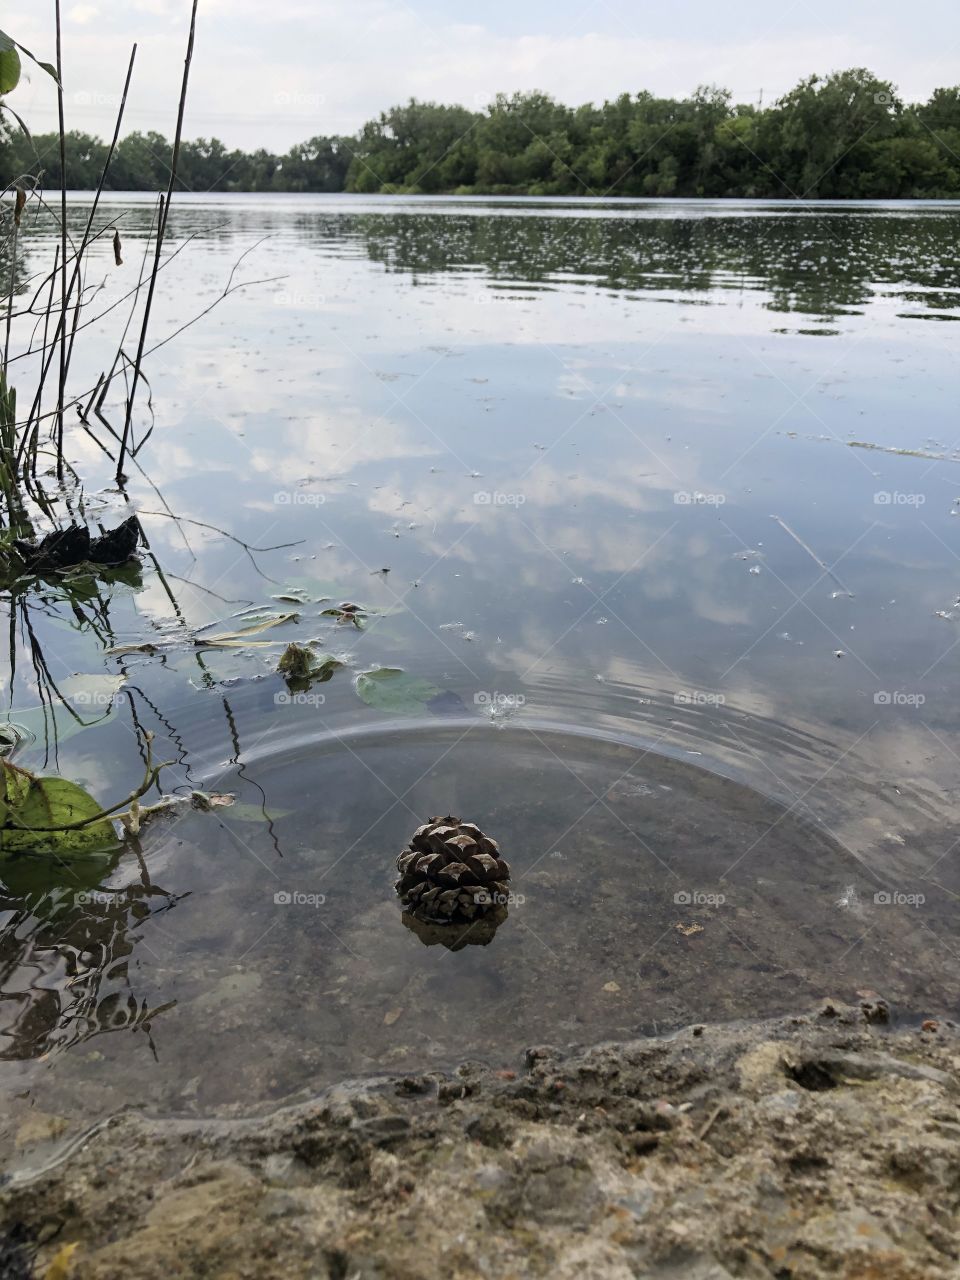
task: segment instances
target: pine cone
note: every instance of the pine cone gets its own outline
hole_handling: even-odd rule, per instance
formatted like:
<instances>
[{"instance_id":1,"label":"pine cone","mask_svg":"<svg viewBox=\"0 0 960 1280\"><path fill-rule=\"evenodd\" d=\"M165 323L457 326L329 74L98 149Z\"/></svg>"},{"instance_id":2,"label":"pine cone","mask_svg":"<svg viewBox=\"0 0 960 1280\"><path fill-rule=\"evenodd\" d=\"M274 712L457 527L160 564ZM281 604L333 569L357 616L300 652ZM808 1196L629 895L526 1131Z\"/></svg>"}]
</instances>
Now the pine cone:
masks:
<instances>
[{"instance_id":1,"label":"pine cone","mask_svg":"<svg viewBox=\"0 0 960 1280\"><path fill-rule=\"evenodd\" d=\"M501 857L497 843L484 835L475 824L461 822L458 817L432 817L414 833L409 849L400 854L397 861L400 877L396 884L397 892L408 911L422 921L441 924L469 923L503 906L506 901L510 868Z\"/></svg>"}]
</instances>

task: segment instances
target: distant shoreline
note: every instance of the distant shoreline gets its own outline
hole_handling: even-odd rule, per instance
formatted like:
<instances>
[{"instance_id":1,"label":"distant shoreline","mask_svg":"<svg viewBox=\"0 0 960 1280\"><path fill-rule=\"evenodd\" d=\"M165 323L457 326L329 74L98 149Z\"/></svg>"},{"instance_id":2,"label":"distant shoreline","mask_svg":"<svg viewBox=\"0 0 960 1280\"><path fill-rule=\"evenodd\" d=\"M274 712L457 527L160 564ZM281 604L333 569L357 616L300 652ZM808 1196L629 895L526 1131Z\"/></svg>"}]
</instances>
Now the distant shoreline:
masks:
<instances>
[{"instance_id":1,"label":"distant shoreline","mask_svg":"<svg viewBox=\"0 0 960 1280\"><path fill-rule=\"evenodd\" d=\"M568 106L541 92L498 94L482 109L413 100L390 108L350 135L314 135L281 153L231 148L215 137L182 142L176 167L179 188L198 192L543 198L763 200L960 200L960 85L935 89L926 103L905 103L893 84L860 67L805 79L777 101L763 106L736 102L726 89L703 85L685 99L661 98L645 91L624 93L599 105ZM112 154L101 138L68 127L65 134L66 186L75 190L95 189L106 167L105 188L121 191L161 191L168 186L173 145L154 131L127 133ZM60 188L60 138L54 133L27 135L8 126L0 135L0 167L5 183L41 181L47 189ZM290 103L277 99L277 121Z\"/></svg>"}]
</instances>

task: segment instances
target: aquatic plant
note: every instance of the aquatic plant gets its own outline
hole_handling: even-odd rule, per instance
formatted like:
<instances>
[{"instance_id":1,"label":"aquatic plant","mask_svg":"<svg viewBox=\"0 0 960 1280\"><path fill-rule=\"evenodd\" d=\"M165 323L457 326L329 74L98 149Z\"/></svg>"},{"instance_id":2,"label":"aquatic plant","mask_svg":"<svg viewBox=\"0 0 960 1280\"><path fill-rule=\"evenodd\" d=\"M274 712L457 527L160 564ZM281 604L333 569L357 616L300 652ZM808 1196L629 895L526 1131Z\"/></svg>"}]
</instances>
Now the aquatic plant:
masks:
<instances>
[{"instance_id":1,"label":"aquatic plant","mask_svg":"<svg viewBox=\"0 0 960 1280\"><path fill-rule=\"evenodd\" d=\"M152 734L145 733L146 763L142 781L127 797L112 805L103 807L81 787L69 780L54 776L40 776L0 758L0 856L26 853L49 852L64 856L110 849L120 843L113 821L119 821L124 829L136 835L146 815L169 807L171 802L167 797L154 806L141 806L140 801L155 784L162 770L172 762L154 763L152 757Z\"/></svg>"},{"instance_id":2,"label":"aquatic plant","mask_svg":"<svg viewBox=\"0 0 960 1280\"><path fill-rule=\"evenodd\" d=\"M66 500L66 484L80 482L67 457L67 413L74 410L79 427L115 465L116 480L122 482L127 461L134 459L153 429L151 424L138 439L133 425L137 399L145 383L149 417L149 383L143 369L158 274L174 255L162 258L177 170L184 111L193 51L198 0L193 2L167 190L159 196L153 226L136 282L124 296L93 317L86 314L100 287L85 282L92 250L105 238L112 244L115 267L123 266L123 248L116 216L98 223L99 202L115 155L138 49L132 48L118 109L113 140L104 155L98 182L78 237L71 229L68 203L60 4L55 5L56 64L41 62L8 35L0 31L0 114L10 114L32 147L28 126L6 101L20 81L21 52L39 64L56 83L58 107L59 201L49 202L43 190L44 173L37 167L10 180L2 192L14 199L0 203L0 249L4 269L5 327L0 377L0 519L16 535L29 539L33 534L31 509L58 527L57 504ZM131 306L116 343L115 354L94 385L78 393L67 389L79 334L127 301ZM30 279L31 294L19 305L16 300L28 290L22 267L25 233L38 216L51 219L57 229L52 265ZM12 377L15 366L25 364L34 382L30 397L17 396ZM115 387L122 387L122 425L115 427L107 414L107 398ZM18 329L28 332L19 350L11 350L12 336ZM44 478L52 469L57 481L55 491L48 491ZM135 334L135 351L128 355L127 342Z\"/></svg>"}]
</instances>

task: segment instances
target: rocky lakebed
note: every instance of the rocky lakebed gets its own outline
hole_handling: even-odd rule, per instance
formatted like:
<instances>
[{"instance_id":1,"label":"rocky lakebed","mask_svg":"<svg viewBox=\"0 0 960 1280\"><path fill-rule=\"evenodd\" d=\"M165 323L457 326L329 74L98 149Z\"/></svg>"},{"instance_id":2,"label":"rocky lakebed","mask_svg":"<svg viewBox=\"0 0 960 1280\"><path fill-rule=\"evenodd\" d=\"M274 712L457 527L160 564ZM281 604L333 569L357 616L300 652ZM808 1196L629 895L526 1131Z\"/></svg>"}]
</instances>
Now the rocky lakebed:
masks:
<instances>
[{"instance_id":1,"label":"rocky lakebed","mask_svg":"<svg viewBox=\"0 0 960 1280\"><path fill-rule=\"evenodd\" d=\"M946 1280L960 1273L960 1028L949 1020L899 1022L879 996L853 1006L829 1000L804 1013L762 1021L690 1026L670 1035L563 1051L543 1044L500 1066L468 1060L449 1073L408 1074L340 1083L306 1102L246 1119L154 1119L127 1109L58 1149L56 1116L33 1114L16 1135L22 1163L0 1186L3 1232L0 1277L111 1280L213 1277L222 1280L426 1278L573 1277L781 1280Z\"/></svg>"}]
</instances>

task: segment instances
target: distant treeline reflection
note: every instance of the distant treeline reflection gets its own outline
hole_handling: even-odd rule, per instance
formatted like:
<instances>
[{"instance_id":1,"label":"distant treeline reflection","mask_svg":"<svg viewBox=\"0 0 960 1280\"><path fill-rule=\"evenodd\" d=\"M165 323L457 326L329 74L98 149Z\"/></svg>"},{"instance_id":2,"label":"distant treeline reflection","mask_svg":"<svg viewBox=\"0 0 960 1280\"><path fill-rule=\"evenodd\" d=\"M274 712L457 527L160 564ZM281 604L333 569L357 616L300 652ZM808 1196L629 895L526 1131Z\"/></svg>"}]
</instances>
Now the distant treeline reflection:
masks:
<instances>
[{"instance_id":1,"label":"distant treeline reflection","mask_svg":"<svg viewBox=\"0 0 960 1280\"><path fill-rule=\"evenodd\" d=\"M387 111L352 136L317 136L281 155L227 149L218 139L200 139L183 145L178 169L182 187L196 191L421 193L789 198L960 198L960 86L936 89L926 104L904 104L892 85L859 68L825 77L811 77L767 108L734 103L726 90L703 86L685 100L658 98L649 93L625 94L600 106L568 107L539 92L498 96L484 111L413 101ZM161 134L130 133L118 146L105 186L114 190L160 190L167 184L171 145ZM0 136L4 182L23 174L42 175L46 186L60 185L59 142L56 135L34 135L32 140L8 127ZM77 190L95 188L107 152L99 138L73 131L67 135L67 187Z\"/></svg>"}]
</instances>

